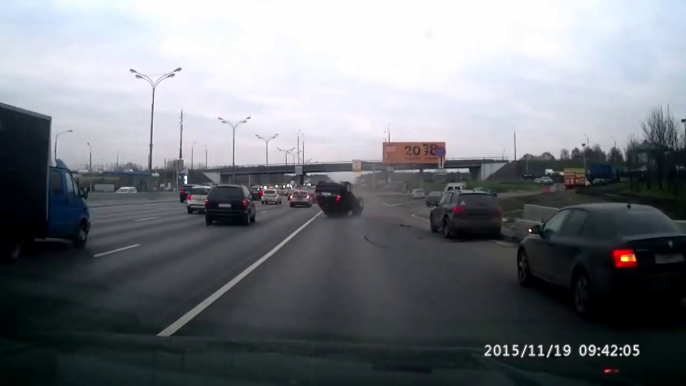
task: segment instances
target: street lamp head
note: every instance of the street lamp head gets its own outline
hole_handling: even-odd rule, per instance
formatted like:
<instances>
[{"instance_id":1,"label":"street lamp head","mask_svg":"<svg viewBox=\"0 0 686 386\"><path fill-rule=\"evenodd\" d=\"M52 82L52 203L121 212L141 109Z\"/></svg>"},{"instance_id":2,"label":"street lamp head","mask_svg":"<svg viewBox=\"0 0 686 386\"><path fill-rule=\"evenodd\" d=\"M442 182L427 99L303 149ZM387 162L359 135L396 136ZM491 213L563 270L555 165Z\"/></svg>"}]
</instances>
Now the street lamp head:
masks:
<instances>
[{"instance_id":1,"label":"street lamp head","mask_svg":"<svg viewBox=\"0 0 686 386\"><path fill-rule=\"evenodd\" d=\"M133 69L128 70L132 73L137 73L137 71Z\"/></svg>"},{"instance_id":2,"label":"street lamp head","mask_svg":"<svg viewBox=\"0 0 686 386\"><path fill-rule=\"evenodd\" d=\"M224 119L220 117L218 117L218 120L223 121L224 121Z\"/></svg>"},{"instance_id":3,"label":"street lamp head","mask_svg":"<svg viewBox=\"0 0 686 386\"><path fill-rule=\"evenodd\" d=\"M136 74L136 76L135 77L139 79L145 79L140 75Z\"/></svg>"},{"instance_id":4,"label":"street lamp head","mask_svg":"<svg viewBox=\"0 0 686 386\"><path fill-rule=\"evenodd\" d=\"M175 68L174 72L178 72L182 71L182 68L180 67L176 69Z\"/></svg>"},{"instance_id":5,"label":"street lamp head","mask_svg":"<svg viewBox=\"0 0 686 386\"><path fill-rule=\"evenodd\" d=\"M173 73L169 75L168 74L168 78L174 77L176 75Z\"/></svg>"},{"instance_id":6,"label":"street lamp head","mask_svg":"<svg viewBox=\"0 0 686 386\"><path fill-rule=\"evenodd\" d=\"M249 116L244 120L248 120L252 118Z\"/></svg>"},{"instance_id":7,"label":"street lamp head","mask_svg":"<svg viewBox=\"0 0 686 386\"><path fill-rule=\"evenodd\" d=\"M69 133L73 132L74 131L70 129L70 130L65 131Z\"/></svg>"}]
</instances>

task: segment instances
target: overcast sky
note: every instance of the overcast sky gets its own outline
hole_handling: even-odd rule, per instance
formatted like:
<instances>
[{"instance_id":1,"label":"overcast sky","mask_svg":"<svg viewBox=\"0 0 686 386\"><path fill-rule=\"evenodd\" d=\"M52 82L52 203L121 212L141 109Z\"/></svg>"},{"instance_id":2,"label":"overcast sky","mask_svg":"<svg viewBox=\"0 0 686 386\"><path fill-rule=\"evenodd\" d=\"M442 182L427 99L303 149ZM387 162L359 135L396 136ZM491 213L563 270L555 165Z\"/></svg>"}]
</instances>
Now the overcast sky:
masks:
<instances>
[{"instance_id":1,"label":"overcast sky","mask_svg":"<svg viewBox=\"0 0 686 386\"><path fill-rule=\"evenodd\" d=\"M251 120L237 129L236 160L237 164L264 164L265 144L254 136L280 134L270 145L270 163L285 161L276 148L294 148L298 129L303 131L307 157L317 161L346 161L354 159L381 159L381 143L389 123L394 141L434 140L447 142L448 157L513 156L513 131L517 130L518 154L552 152L584 142L584 135L608 149L615 138L622 148L629 133L639 133L639 123L652 107L667 104L678 119L686 117L686 2L676 1L554 1L550 2L508 1L240 1L59 1L3 0L0 18L0 101L53 116L53 131L75 130L59 138L59 157L71 165L88 162L88 141L92 145L94 162L115 162L118 151L121 159L147 165L151 87L128 71L160 75L179 67L184 69L174 78L163 81L156 92L154 163L178 156L180 110L184 110L184 158L190 162L191 144L195 142L195 162L204 162L204 145L208 148L210 165L231 164L231 129L217 120L217 116L236 121L251 115Z\"/></svg>"}]
</instances>

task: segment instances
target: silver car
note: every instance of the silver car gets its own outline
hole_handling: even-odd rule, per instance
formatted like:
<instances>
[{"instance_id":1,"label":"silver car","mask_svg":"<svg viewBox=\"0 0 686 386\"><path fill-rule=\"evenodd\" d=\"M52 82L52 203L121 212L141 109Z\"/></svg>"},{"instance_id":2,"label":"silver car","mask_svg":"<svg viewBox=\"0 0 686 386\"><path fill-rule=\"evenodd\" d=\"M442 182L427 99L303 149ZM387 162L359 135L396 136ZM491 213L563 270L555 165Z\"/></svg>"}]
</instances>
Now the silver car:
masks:
<instances>
[{"instance_id":1,"label":"silver car","mask_svg":"<svg viewBox=\"0 0 686 386\"><path fill-rule=\"evenodd\" d=\"M211 187L205 186L193 186L190 190L186 199L187 212L190 214L196 212L205 213L205 201L209 192L211 189Z\"/></svg>"}]
</instances>

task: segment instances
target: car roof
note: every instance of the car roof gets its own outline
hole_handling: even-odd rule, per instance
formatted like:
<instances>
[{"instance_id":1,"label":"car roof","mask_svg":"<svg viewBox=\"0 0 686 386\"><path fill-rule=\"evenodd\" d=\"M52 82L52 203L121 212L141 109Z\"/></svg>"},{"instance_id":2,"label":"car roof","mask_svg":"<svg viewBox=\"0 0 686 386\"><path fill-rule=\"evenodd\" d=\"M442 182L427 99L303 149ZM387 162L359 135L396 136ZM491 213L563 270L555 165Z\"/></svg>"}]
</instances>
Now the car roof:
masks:
<instances>
[{"instance_id":1,"label":"car roof","mask_svg":"<svg viewBox=\"0 0 686 386\"><path fill-rule=\"evenodd\" d=\"M242 186L243 185L233 184L217 184L219 185L215 185L215 187L218 187L223 188L221 187L241 188Z\"/></svg>"},{"instance_id":2,"label":"car roof","mask_svg":"<svg viewBox=\"0 0 686 386\"><path fill-rule=\"evenodd\" d=\"M488 192L472 190L463 190L458 194L463 195L484 195L491 196Z\"/></svg>"},{"instance_id":3,"label":"car roof","mask_svg":"<svg viewBox=\"0 0 686 386\"><path fill-rule=\"evenodd\" d=\"M588 204L581 204L563 207L561 209L580 209L585 210L591 212L601 212L605 213L609 212L628 211L636 211L661 212L652 206L635 204L623 203L590 203Z\"/></svg>"}]
</instances>

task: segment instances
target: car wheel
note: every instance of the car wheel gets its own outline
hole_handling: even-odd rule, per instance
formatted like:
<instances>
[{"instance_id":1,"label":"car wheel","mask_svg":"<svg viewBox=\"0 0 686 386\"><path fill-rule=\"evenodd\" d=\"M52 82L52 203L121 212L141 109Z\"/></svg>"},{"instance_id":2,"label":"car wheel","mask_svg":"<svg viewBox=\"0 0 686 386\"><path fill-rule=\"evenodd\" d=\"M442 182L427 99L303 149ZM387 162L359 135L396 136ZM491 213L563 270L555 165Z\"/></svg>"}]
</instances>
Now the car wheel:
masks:
<instances>
[{"instance_id":1,"label":"car wheel","mask_svg":"<svg viewBox=\"0 0 686 386\"><path fill-rule=\"evenodd\" d=\"M450 224L447 218L444 218L442 222L442 233L444 238L447 239L452 239L453 237L453 233L451 229Z\"/></svg>"},{"instance_id":2,"label":"car wheel","mask_svg":"<svg viewBox=\"0 0 686 386\"><path fill-rule=\"evenodd\" d=\"M2 263L12 264L17 262L21 253L22 246L23 242L22 240L8 240L2 242L0 252L2 259Z\"/></svg>"},{"instance_id":3,"label":"car wheel","mask_svg":"<svg viewBox=\"0 0 686 386\"><path fill-rule=\"evenodd\" d=\"M206 227L207 226L209 226L213 224L213 220L212 217L206 215L205 218Z\"/></svg>"},{"instance_id":4,"label":"car wheel","mask_svg":"<svg viewBox=\"0 0 686 386\"><path fill-rule=\"evenodd\" d=\"M192 214L193 212L193 210L189 207L187 207L187 212L188 214Z\"/></svg>"},{"instance_id":5,"label":"car wheel","mask_svg":"<svg viewBox=\"0 0 686 386\"><path fill-rule=\"evenodd\" d=\"M256 210L255 212L250 219L250 222L255 223L256 221Z\"/></svg>"},{"instance_id":6,"label":"car wheel","mask_svg":"<svg viewBox=\"0 0 686 386\"><path fill-rule=\"evenodd\" d=\"M434 223L433 218L433 214L430 214L430 220L429 218L430 224L430 229L432 233L436 233L440 230L439 229Z\"/></svg>"},{"instance_id":7,"label":"car wheel","mask_svg":"<svg viewBox=\"0 0 686 386\"><path fill-rule=\"evenodd\" d=\"M584 318L588 318L593 315L594 307L593 309L594 304L591 290L590 281L588 275L585 271L581 270L574 275L572 281L572 296L574 311L580 316Z\"/></svg>"},{"instance_id":8,"label":"car wheel","mask_svg":"<svg viewBox=\"0 0 686 386\"><path fill-rule=\"evenodd\" d=\"M87 242L88 234L88 229L86 224L85 223L81 223L79 227L79 231L76 237L73 242L74 247L77 248L84 248Z\"/></svg>"},{"instance_id":9,"label":"car wheel","mask_svg":"<svg viewBox=\"0 0 686 386\"><path fill-rule=\"evenodd\" d=\"M519 252L517 258L517 263L518 281L521 286L526 287L530 286L533 279L531 275L530 270L528 256L525 250L521 249Z\"/></svg>"},{"instance_id":10,"label":"car wheel","mask_svg":"<svg viewBox=\"0 0 686 386\"><path fill-rule=\"evenodd\" d=\"M248 226L252 223L250 214L245 214L243 217L243 225Z\"/></svg>"}]
</instances>

